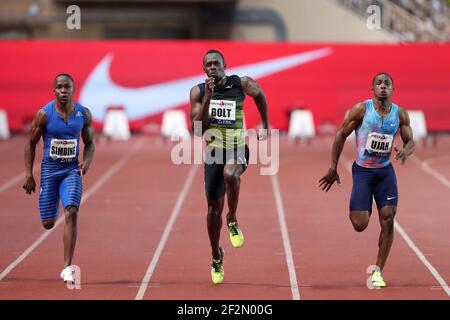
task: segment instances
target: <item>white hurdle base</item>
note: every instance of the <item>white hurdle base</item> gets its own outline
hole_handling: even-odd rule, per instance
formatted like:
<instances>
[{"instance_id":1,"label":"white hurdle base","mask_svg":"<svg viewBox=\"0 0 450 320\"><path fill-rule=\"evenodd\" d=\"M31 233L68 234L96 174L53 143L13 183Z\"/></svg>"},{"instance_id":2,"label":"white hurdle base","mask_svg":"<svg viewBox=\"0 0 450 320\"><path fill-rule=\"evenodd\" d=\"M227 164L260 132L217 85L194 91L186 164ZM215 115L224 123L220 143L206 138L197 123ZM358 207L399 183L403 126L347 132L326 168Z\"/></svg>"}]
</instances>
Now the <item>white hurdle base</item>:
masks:
<instances>
[{"instance_id":1,"label":"white hurdle base","mask_svg":"<svg viewBox=\"0 0 450 320\"><path fill-rule=\"evenodd\" d=\"M2 109L1 111L0 109L0 139L5 140L9 139L10 137L10 133L9 128L8 119L6 111Z\"/></svg>"},{"instance_id":2,"label":"white hurdle base","mask_svg":"<svg viewBox=\"0 0 450 320\"><path fill-rule=\"evenodd\" d=\"M428 133L426 123L424 112L420 110L407 110L410 120L410 125L412 129L413 133L413 137L415 141L418 141L423 139L427 137Z\"/></svg>"},{"instance_id":3,"label":"white hurdle base","mask_svg":"<svg viewBox=\"0 0 450 320\"><path fill-rule=\"evenodd\" d=\"M126 140L130 139L131 134L130 133L129 122L128 117L124 108L109 108L106 112L103 127L103 134L113 140Z\"/></svg>"},{"instance_id":4,"label":"white hurdle base","mask_svg":"<svg viewBox=\"0 0 450 320\"><path fill-rule=\"evenodd\" d=\"M185 112L182 110L169 110L164 112L162 120L161 129L160 133L164 138L168 138L174 140L180 138L184 139L191 137L187 127L187 120Z\"/></svg>"},{"instance_id":5,"label":"white hurdle base","mask_svg":"<svg viewBox=\"0 0 450 320\"><path fill-rule=\"evenodd\" d=\"M312 112L309 110L295 110L291 112L288 131L288 136L289 140L305 139L309 139L315 137L316 133Z\"/></svg>"}]
</instances>

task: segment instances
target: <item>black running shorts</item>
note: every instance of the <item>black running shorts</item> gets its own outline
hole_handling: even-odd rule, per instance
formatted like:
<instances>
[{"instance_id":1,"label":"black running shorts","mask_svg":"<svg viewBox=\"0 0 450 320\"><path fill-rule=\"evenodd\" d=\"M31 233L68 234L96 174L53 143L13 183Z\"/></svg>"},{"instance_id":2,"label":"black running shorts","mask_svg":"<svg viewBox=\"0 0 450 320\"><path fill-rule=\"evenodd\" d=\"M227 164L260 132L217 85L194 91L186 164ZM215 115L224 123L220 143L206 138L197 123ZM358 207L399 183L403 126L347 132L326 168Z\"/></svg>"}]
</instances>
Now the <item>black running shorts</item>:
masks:
<instances>
[{"instance_id":1,"label":"black running shorts","mask_svg":"<svg viewBox=\"0 0 450 320\"><path fill-rule=\"evenodd\" d=\"M248 166L249 158L249 149L247 145L243 145L242 147L238 147L234 149L225 149L207 146L205 152L204 178L205 188L207 198L213 200L221 198L225 193L224 167L226 163L233 159L234 159L235 163L241 164L244 172Z\"/></svg>"}]
</instances>

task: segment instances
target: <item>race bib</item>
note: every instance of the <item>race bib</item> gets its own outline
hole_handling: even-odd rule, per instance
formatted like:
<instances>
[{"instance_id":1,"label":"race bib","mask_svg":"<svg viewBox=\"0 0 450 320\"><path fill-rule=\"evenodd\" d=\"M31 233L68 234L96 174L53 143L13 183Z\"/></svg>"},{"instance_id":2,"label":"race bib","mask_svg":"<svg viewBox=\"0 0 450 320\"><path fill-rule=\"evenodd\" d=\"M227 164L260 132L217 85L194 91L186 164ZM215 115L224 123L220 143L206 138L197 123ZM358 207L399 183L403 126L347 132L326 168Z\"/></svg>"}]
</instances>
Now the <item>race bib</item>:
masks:
<instances>
[{"instance_id":1,"label":"race bib","mask_svg":"<svg viewBox=\"0 0 450 320\"><path fill-rule=\"evenodd\" d=\"M77 144L77 140L75 139L52 139L51 142L49 150L49 155L53 160L62 159L72 159L76 157Z\"/></svg>"},{"instance_id":2,"label":"race bib","mask_svg":"<svg viewBox=\"0 0 450 320\"><path fill-rule=\"evenodd\" d=\"M371 153L376 153L381 155L384 156L390 153L391 151L394 137L391 135L372 132L368 136L367 142L366 145L366 150L367 150Z\"/></svg>"},{"instance_id":3,"label":"race bib","mask_svg":"<svg viewBox=\"0 0 450 320\"><path fill-rule=\"evenodd\" d=\"M210 122L215 124L222 125L234 125L236 121L236 102L228 100L210 100L209 110Z\"/></svg>"}]
</instances>

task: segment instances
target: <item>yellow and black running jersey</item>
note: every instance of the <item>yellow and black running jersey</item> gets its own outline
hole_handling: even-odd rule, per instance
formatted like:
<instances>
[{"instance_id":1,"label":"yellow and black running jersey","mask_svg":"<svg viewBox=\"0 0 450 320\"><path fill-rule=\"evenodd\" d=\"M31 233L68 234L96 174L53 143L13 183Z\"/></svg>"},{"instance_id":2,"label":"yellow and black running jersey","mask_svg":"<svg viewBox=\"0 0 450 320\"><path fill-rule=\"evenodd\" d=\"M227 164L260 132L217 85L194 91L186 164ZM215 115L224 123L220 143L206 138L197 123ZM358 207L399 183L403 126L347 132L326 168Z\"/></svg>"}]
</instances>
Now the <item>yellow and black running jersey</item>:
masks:
<instances>
[{"instance_id":1,"label":"yellow and black running jersey","mask_svg":"<svg viewBox=\"0 0 450 320\"><path fill-rule=\"evenodd\" d=\"M214 92L209 105L209 125L205 137L207 144L214 147L229 149L244 145L243 116L243 102L245 98L241 83L240 77L236 75L228 76L224 85L215 87ZM205 83L199 84L201 99L203 99L205 92Z\"/></svg>"}]
</instances>

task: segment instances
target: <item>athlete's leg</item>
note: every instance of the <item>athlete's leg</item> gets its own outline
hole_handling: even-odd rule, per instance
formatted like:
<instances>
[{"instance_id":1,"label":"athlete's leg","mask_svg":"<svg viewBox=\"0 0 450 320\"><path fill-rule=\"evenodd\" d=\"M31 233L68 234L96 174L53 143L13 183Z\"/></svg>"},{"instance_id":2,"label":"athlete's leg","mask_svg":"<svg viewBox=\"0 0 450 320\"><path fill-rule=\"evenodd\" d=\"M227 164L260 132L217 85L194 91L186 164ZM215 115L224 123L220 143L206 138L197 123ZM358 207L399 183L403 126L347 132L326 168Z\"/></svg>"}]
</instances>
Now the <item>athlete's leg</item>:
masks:
<instances>
[{"instance_id":1,"label":"athlete's leg","mask_svg":"<svg viewBox=\"0 0 450 320\"><path fill-rule=\"evenodd\" d=\"M65 224L63 242L64 240L64 268L71 265L76 243L77 235L77 222L78 208L75 206L69 206L64 209L65 215Z\"/></svg>"},{"instance_id":2,"label":"athlete's leg","mask_svg":"<svg viewBox=\"0 0 450 320\"><path fill-rule=\"evenodd\" d=\"M229 210L227 217L227 224L230 222L236 222L236 213L239 199L240 185L240 177L243 172L243 167L239 164L227 163L224 168L224 178L226 186L227 202Z\"/></svg>"},{"instance_id":3,"label":"athlete's leg","mask_svg":"<svg viewBox=\"0 0 450 320\"><path fill-rule=\"evenodd\" d=\"M60 179L57 175L53 174L51 168L47 168L47 166L43 165L40 183L39 206L41 221L44 228L48 230L53 228L58 217L59 211L59 189Z\"/></svg>"},{"instance_id":4,"label":"athlete's leg","mask_svg":"<svg viewBox=\"0 0 450 320\"><path fill-rule=\"evenodd\" d=\"M361 232L365 230L369 223L370 215L369 211L350 211L350 219L354 228L357 232Z\"/></svg>"},{"instance_id":5,"label":"athlete's leg","mask_svg":"<svg viewBox=\"0 0 450 320\"><path fill-rule=\"evenodd\" d=\"M78 210L81 201L82 187L81 175L75 170L71 172L61 181L60 188L60 195L64 208L65 218L64 237L63 235L64 247L64 268L70 266L72 263L77 237L77 222Z\"/></svg>"},{"instance_id":6,"label":"athlete's leg","mask_svg":"<svg viewBox=\"0 0 450 320\"><path fill-rule=\"evenodd\" d=\"M208 198L207 200L208 204L207 223L208 233L209 236L213 259L218 260L222 257L219 250L220 242L220 233L222 225L222 215L224 203L224 195L220 198L216 199L212 199Z\"/></svg>"},{"instance_id":7,"label":"athlete's leg","mask_svg":"<svg viewBox=\"0 0 450 320\"><path fill-rule=\"evenodd\" d=\"M381 272L384 267L390 251L393 242L394 234L394 219L396 212L396 206L387 206L379 209L379 217L381 228L379 239L379 249L376 264L380 269Z\"/></svg>"},{"instance_id":8,"label":"athlete's leg","mask_svg":"<svg viewBox=\"0 0 450 320\"><path fill-rule=\"evenodd\" d=\"M372 185L373 175L371 169L364 168L359 166L355 163L353 163L352 170L353 184L349 208L350 214L349 216L353 226L356 231L361 232L365 230L368 225L372 208L373 190Z\"/></svg>"},{"instance_id":9,"label":"athlete's leg","mask_svg":"<svg viewBox=\"0 0 450 320\"><path fill-rule=\"evenodd\" d=\"M240 178L243 173L246 169L248 165L249 159L249 149L247 145L234 149L232 153L227 153L226 162L223 173L226 187L227 201L229 211L227 215L227 225L231 222L237 222L236 213L239 200L240 186Z\"/></svg>"},{"instance_id":10,"label":"athlete's leg","mask_svg":"<svg viewBox=\"0 0 450 320\"><path fill-rule=\"evenodd\" d=\"M41 221L44 228L48 230L53 228L55 224L56 220L57 219L48 219L50 220L45 220Z\"/></svg>"},{"instance_id":11,"label":"athlete's leg","mask_svg":"<svg viewBox=\"0 0 450 320\"><path fill-rule=\"evenodd\" d=\"M219 249L220 243L220 233L222 225L222 215L224 203L225 190L225 186L223 174L224 163L223 160L223 150L214 148L208 146L205 152L204 181L208 208L207 215L207 226L213 259L217 260L221 260L221 254ZM216 155L219 151L220 153Z\"/></svg>"},{"instance_id":12,"label":"athlete's leg","mask_svg":"<svg viewBox=\"0 0 450 320\"><path fill-rule=\"evenodd\" d=\"M396 213L398 201L398 194L396 176L392 165L390 163L387 167L379 169L377 173L379 177L379 181L374 188L374 196L377 204L381 229L379 239L379 248L376 265L380 268L381 272L384 267L392 245L394 236L394 218Z\"/></svg>"}]
</instances>

